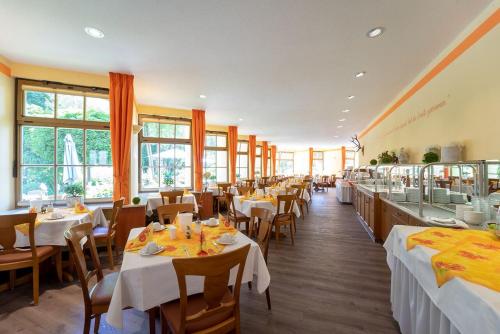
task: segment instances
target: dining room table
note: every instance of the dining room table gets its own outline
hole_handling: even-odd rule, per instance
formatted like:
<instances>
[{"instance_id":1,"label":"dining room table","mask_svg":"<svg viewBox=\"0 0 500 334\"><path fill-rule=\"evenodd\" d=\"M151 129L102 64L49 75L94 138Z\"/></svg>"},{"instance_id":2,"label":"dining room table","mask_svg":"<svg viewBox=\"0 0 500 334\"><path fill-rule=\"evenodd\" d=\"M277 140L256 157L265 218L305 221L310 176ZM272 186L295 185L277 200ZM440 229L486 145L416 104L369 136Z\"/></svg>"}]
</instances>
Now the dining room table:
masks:
<instances>
[{"instance_id":1,"label":"dining room table","mask_svg":"<svg viewBox=\"0 0 500 334\"><path fill-rule=\"evenodd\" d=\"M35 238L35 244L38 246L52 245L50 246L66 246L66 241L64 237L64 232L71 227L79 224L91 222L93 227L98 226L107 226L108 222L101 207L97 207L93 210L85 209L85 212L75 212L75 208L55 207L53 212L51 212L39 213L37 215L34 234ZM28 228L20 227L16 229L16 240L15 247L30 247ZM62 216L57 219L51 218L53 213L57 213ZM27 209L20 212L28 211Z\"/></svg>"},{"instance_id":2,"label":"dining room table","mask_svg":"<svg viewBox=\"0 0 500 334\"><path fill-rule=\"evenodd\" d=\"M159 193L153 193L142 197L141 200L147 203L146 206L146 214L148 217L152 215L154 210L163 205L163 201ZM181 196L177 196L176 203L192 203L194 206L194 211L198 214L198 204L195 197L192 193L183 194L181 201ZM168 202L168 197L164 199Z\"/></svg>"},{"instance_id":3,"label":"dining room table","mask_svg":"<svg viewBox=\"0 0 500 334\"><path fill-rule=\"evenodd\" d=\"M123 255L123 259L116 285L113 292L106 319L109 324L117 328L123 328L123 308L132 307L141 311L146 311L162 304L179 298L179 290L177 278L172 260L176 257L191 257L200 256L193 249L193 241L182 236L182 233L178 227L176 240L171 240L168 229L158 232L154 232L157 244L164 247L166 253L146 256L142 255L138 252L126 250ZM217 243L213 238L207 237L206 248L209 254L228 252L250 244L250 249L246 261L241 283L256 281L257 292L263 294L270 284L270 275L259 245L239 231L233 230L235 243L224 247ZM203 292L203 277L195 276L189 276L187 280L188 295ZM136 240L138 235L149 227L132 229L129 236L129 242ZM219 230L204 226L203 230L210 229L207 235L220 235L224 234L224 229ZM232 268L228 285L233 285L236 278L237 268ZM194 233L192 239L198 240L200 236ZM181 253L176 253L177 249Z\"/></svg>"},{"instance_id":4,"label":"dining room table","mask_svg":"<svg viewBox=\"0 0 500 334\"><path fill-rule=\"evenodd\" d=\"M421 243L408 251L408 238L414 234L426 231L430 227L423 227L395 225L392 229L384 244L387 254L387 263L391 272L391 289L390 298L393 315L399 326L402 333L436 333L440 334L477 333L499 333L500 325L500 292L488 287L460 277L453 277L442 285L438 285L437 278L431 260L441 252ZM457 263L452 266L442 262L439 270L459 269L463 270L463 266ZM430 245L437 242L419 236L418 240L422 239ZM464 256L471 257L470 252L459 252ZM472 254L473 259L480 259L479 255Z\"/></svg>"},{"instance_id":5,"label":"dining room table","mask_svg":"<svg viewBox=\"0 0 500 334\"><path fill-rule=\"evenodd\" d=\"M250 218L252 208L264 208L269 210L273 216L277 214L277 203L276 199L272 200L263 196L257 196L245 197L247 196L234 196L234 205L236 210L241 212ZM301 215L300 209L295 200L293 206L293 211L297 217L300 217ZM280 213L284 213L284 202L281 202Z\"/></svg>"}]
</instances>

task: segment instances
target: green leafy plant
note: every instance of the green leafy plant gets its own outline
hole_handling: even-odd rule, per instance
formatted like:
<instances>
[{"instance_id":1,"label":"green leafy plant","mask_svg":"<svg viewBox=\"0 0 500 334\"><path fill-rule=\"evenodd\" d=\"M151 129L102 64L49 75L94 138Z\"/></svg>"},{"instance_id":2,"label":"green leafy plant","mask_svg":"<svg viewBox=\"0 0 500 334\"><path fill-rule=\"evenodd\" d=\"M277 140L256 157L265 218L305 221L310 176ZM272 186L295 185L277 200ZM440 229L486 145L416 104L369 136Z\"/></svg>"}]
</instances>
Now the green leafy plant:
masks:
<instances>
[{"instance_id":1,"label":"green leafy plant","mask_svg":"<svg viewBox=\"0 0 500 334\"><path fill-rule=\"evenodd\" d=\"M390 164L397 161L397 157L395 153L393 152L389 153L388 151L384 151L378 155L378 159L379 163L386 164Z\"/></svg>"},{"instance_id":2,"label":"green leafy plant","mask_svg":"<svg viewBox=\"0 0 500 334\"><path fill-rule=\"evenodd\" d=\"M135 197L132 199L132 203L135 205L138 205L139 204L141 200L140 197Z\"/></svg>"},{"instance_id":3,"label":"green leafy plant","mask_svg":"<svg viewBox=\"0 0 500 334\"><path fill-rule=\"evenodd\" d=\"M371 159L370 161L370 165L377 165L378 161L375 159Z\"/></svg>"},{"instance_id":4,"label":"green leafy plant","mask_svg":"<svg viewBox=\"0 0 500 334\"><path fill-rule=\"evenodd\" d=\"M71 197L77 197L82 196L84 192L83 185L80 183L73 183L65 185L64 190L64 192L70 196Z\"/></svg>"},{"instance_id":5,"label":"green leafy plant","mask_svg":"<svg viewBox=\"0 0 500 334\"><path fill-rule=\"evenodd\" d=\"M421 161L425 163L429 163L438 162L439 160L439 156L434 152L428 152L423 155L423 160Z\"/></svg>"}]
</instances>

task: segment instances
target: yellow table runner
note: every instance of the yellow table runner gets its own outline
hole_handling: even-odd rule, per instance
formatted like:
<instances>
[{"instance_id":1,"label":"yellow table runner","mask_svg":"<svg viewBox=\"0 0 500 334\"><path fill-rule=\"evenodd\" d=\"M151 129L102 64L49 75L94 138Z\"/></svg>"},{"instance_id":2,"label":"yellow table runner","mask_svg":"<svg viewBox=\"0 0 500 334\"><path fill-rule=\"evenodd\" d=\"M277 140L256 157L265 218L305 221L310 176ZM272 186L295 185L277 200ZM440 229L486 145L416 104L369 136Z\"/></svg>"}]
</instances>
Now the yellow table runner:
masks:
<instances>
[{"instance_id":1,"label":"yellow table runner","mask_svg":"<svg viewBox=\"0 0 500 334\"><path fill-rule=\"evenodd\" d=\"M263 196L262 195L258 195L246 196L246 195L240 198L239 197L240 203L242 203L246 200L262 201L271 202L273 206L276 206L277 204L277 199L272 196L267 195Z\"/></svg>"},{"instance_id":2,"label":"yellow table runner","mask_svg":"<svg viewBox=\"0 0 500 334\"><path fill-rule=\"evenodd\" d=\"M439 287L455 277L460 277L471 282L482 285L489 288L500 292L500 241L491 231L463 230L433 227L420 232L408 236L407 241L407 250L413 249L416 245L420 245L435 249L440 252L431 257L431 264L436 276L437 283Z\"/></svg>"},{"instance_id":3,"label":"yellow table runner","mask_svg":"<svg viewBox=\"0 0 500 334\"><path fill-rule=\"evenodd\" d=\"M212 255L220 253L224 250L225 246L213 242L226 233L233 235L237 234L237 229L231 226L226 226L221 223L215 227L202 226L202 230L205 240L203 249L206 253L200 253L200 238L201 234L192 233L191 238L187 239L178 224L174 224L177 228L175 241L170 239L170 232L168 229L158 232L151 232L152 228L149 226L144 230L135 238L126 243L125 250L131 252L137 252L149 242L152 241L160 246L165 247L165 250L157 255L176 257L190 257ZM193 222L191 231L194 231L194 224Z\"/></svg>"}]
</instances>

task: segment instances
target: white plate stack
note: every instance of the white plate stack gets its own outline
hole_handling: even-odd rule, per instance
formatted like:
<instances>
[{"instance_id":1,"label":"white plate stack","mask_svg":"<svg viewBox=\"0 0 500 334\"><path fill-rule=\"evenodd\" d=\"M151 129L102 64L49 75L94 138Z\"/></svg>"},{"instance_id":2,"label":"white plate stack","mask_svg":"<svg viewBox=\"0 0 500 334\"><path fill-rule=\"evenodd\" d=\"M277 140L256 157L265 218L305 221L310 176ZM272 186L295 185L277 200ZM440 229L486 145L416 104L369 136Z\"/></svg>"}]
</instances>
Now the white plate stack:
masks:
<instances>
[{"instance_id":1,"label":"white plate stack","mask_svg":"<svg viewBox=\"0 0 500 334\"><path fill-rule=\"evenodd\" d=\"M450 196L448 193L448 189L444 188L434 188L433 191L433 202L436 203L444 204L448 204L452 201L450 201Z\"/></svg>"},{"instance_id":2,"label":"white plate stack","mask_svg":"<svg viewBox=\"0 0 500 334\"><path fill-rule=\"evenodd\" d=\"M466 194L457 192L450 192L450 195L451 203L460 204L465 204L467 199Z\"/></svg>"},{"instance_id":3,"label":"white plate stack","mask_svg":"<svg viewBox=\"0 0 500 334\"><path fill-rule=\"evenodd\" d=\"M418 188L406 188L406 197L408 202L417 203L419 202L419 196L420 192Z\"/></svg>"}]
</instances>

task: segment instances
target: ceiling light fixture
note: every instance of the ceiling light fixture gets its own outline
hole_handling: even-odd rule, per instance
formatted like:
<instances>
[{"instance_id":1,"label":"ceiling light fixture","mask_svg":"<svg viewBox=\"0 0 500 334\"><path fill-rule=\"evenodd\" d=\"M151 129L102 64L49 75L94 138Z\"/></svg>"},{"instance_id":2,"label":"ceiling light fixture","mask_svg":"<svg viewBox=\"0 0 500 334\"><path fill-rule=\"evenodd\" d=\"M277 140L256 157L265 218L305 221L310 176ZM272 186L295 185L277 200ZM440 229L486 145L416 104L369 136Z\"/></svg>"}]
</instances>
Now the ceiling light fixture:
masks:
<instances>
[{"instance_id":1,"label":"ceiling light fixture","mask_svg":"<svg viewBox=\"0 0 500 334\"><path fill-rule=\"evenodd\" d=\"M336 135L335 134L334 138L338 138L340 136Z\"/></svg>"},{"instance_id":2,"label":"ceiling light fixture","mask_svg":"<svg viewBox=\"0 0 500 334\"><path fill-rule=\"evenodd\" d=\"M84 30L88 35L94 38L100 39L104 38L104 32L96 28L92 27L85 27Z\"/></svg>"},{"instance_id":3,"label":"ceiling light fixture","mask_svg":"<svg viewBox=\"0 0 500 334\"><path fill-rule=\"evenodd\" d=\"M244 120L243 118L240 118L238 119L240 122Z\"/></svg>"},{"instance_id":4,"label":"ceiling light fixture","mask_svg":"<svg viewBox=\"0 0 500 334\"><path fill-rule=\"evenodd\" d=\"M343 122L347 119L343 118L338 120L339 122Z\"/></svg>"},{"instance_id":5,"label":"ceiling light fixture","mask_svg":"<svg viewBox=\"0 0 500 334\"><path fill-rule=\"evenodd\" d=\"M347 97L349 100L354 99L355 96L353 95L351 95Z\"/></svg>"},{"instance_id":6,"label":"ceiling light fixture","mask_svg":"<svg viewBox=\"0 0 500 334\"><path fill-rule=\"evenodd\" d=\"M337 128L343 128L343 125L338 125Z\"/></svg>"},{"instance_id":7,"label":"ceiling light fixture","mask_svg":"<svg viewBox=\"0 0 500 334\"><path fill-rule=\"evenodd\" d=\"M350 109L345 109L340 112L345 113L351 112L350 111Z\"/></svg>"},{"instance_id":8,"label":"ceiling light fixture","mask_svg":"<svg viewBox=\"0 0 500 334\"><path fill-rule=\"evenodd\" d=\"M383 27L376 27L370 30L366 33L366 36L370 38L374 38L379 36L384 32L385 28Z\"/></svg>"},{"instance_id":9,"label":"ceiling light fixture","mask_svg":"<svg viewBox=\"0 0 500 334\"><path fill-rule=\"evenodd\" d=\"M202 94L198 96L202 99L206 99L207 97L208 96Z\"/></svg>"},{"instance_id":10,"label":"ceiling light fixture","mask_svg":"<svg viewBox=\"0 0 500 334\"><path fill-rule=\"evenodd\" d=\"M359 78L363 77L366 73L366 71L362 71L358 72L355 74L355 78Z\"/></svg>"}]
</instances>

